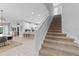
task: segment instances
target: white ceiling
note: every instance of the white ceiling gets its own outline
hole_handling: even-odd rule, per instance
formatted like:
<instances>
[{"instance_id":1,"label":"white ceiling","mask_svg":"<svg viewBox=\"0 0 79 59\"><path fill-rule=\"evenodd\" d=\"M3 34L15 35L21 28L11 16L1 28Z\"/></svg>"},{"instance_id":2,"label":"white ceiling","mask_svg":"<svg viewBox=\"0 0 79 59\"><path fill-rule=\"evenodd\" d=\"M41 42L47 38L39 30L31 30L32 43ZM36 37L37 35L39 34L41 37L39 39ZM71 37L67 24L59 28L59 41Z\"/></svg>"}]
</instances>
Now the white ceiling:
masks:
<instances>
[{"instance_id":1,"label":"white ceiling","mask_svg":"<svg viewBox=\"0 0 79 59\"><path fill-rule=\"evenodd\" d=\"M45 5L41 3L0 3L0 9L4 10L4 17L5 17L7 21L9 21L13 23L19 22L26 21L37 23L41 23L41 22L44 18L44 17L48 15L48 11Z\"/></svg>"}]
</instances>

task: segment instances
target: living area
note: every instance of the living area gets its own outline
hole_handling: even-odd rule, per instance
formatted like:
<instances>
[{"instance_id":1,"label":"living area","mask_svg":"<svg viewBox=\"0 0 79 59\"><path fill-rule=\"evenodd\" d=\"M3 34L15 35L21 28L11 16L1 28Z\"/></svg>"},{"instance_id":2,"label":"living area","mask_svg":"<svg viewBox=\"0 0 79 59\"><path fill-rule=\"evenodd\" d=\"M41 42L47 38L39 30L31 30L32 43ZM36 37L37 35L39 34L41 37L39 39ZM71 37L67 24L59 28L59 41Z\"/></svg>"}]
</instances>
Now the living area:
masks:
<instances>
[{"instance_id":1,"label":"living area","mask_svg":"<svg viewBox=\"0 0 79 59\"><path fill-rule=\"evenodd\" d=\"M43 40L42 39L46 36L44 36L46 32L45 32L47 29L51 21L50 19L50 22L48 18L51 18L47 16L49 16L49 12L46 6L46 4L42 3L37 3L39 4L33 3L34 4L30 3L29 4L27 3L3 3L1 4L0 5L0 46L1 44L0 49L0 55L2 56L6 55L4 56L26 56L30 55L28 56L38 55L39 47L41 46L41 42L43 42Z\"/></svg>"},{"instance_id":2,"label":"living area","mask_svg":"<svg viewBox=\"0 0 79 59\"><path fill-rule=\"evenodd\" d=\"M35 47L34 43L34 39L35 29L37 28L38 24L30 21L26 21L22 19L24 18L21 16L25 16L26 15L21 15L17 14L20 12L18 11L17 10L17 6L20 10L25 4L10 4L2 3L4 4L0 4L0 55L11 56L12 55L13 56L17 55L15 56L19 55L18 56L22 55L20 56L29 55L34 55L35 51L34 53L34 47ZM19 5L23 6L19 8ZM34 14L34 12L31 13ZM26 6L28 5L27 3ZM19 17L20 15L21 17ZM14 9L11 9L12 8Z\"/></svg>"},{"instance_id":3,"label":"living area","mask_svg":"<svg viewBox=\"0 0 79 59\"><path fill-rule=\"evenodd\" d=\"M34 39L33 41L34 37L34 31L37 26L35 25L37 24L28 23L30 22L26 22L20 21L22 22L15 21L13 21L17 23L12 24L13 22L12 23L7 21L4 16L4 10L0 10L0 15L1 13L0 18L0 55L7 55L5 56L10 55L8 56L13 55L19 55L17 56L24 55L34 55L34 51L33 53L34 47ZM29 52L29 53L26 52L30 51Z\"/></svg>"}]
</instances>

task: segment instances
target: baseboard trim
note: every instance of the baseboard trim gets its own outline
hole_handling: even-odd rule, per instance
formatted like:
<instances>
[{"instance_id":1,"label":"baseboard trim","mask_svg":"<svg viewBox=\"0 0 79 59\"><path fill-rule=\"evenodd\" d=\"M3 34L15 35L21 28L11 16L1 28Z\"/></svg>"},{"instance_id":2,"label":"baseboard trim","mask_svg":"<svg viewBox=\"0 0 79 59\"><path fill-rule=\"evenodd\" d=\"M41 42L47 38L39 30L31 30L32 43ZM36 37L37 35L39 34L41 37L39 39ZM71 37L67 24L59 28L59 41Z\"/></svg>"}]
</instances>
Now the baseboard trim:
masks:
<instances>
[{"instance_id":1,"label":"baseboard trim","mask_svg":"<svg viewBox=\"0 0 79 59\"><path fill-rule=\"evenodd\" d=\"M78 38L75 36L65 31L66 32L62 32L67 34L67 37L72 38L74 38L74 42L78 44L79 44L79 38Z\"/></svg>"}]
</instances>

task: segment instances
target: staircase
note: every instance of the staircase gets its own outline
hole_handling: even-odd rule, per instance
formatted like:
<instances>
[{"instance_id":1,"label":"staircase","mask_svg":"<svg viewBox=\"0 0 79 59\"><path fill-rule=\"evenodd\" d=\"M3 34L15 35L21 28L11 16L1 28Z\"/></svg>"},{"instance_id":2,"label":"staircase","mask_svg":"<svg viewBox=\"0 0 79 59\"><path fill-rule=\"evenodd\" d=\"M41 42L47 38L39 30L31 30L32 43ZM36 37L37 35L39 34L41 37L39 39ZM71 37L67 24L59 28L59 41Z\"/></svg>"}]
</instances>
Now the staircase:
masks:
<instances>
[{"instance_id":1,"label":"staircase","mask_svg":"<svg viewBox=\"0 0 79 59\"><path fill-rule=\"evenodd\" d=\"M61 19L61 15L56 15L55 17L54 15L53 22L52 20L51 24L49 28L46 36L43 44L41 50L40 48L39 55L42 56L79 56L79 45L75 43L74 44L74 39L72 38L68 38L66 33L62 33Z\"/></svg>"}]
</instances>

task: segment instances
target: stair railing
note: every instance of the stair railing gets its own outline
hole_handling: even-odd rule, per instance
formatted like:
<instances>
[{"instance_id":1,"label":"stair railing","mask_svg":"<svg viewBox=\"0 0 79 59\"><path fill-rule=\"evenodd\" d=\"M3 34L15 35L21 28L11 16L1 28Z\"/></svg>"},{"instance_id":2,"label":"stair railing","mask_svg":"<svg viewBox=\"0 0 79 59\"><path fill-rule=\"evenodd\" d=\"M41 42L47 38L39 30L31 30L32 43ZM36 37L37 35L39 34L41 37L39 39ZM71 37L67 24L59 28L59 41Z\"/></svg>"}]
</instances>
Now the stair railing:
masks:
<instances>
[{"instance_id":1,"label":"stair railing","mask_svg":"<svg viewBox=\"0 0 79 59\"><path fill-rule=\"evenodd\" d=\"M46 35L48 29L52 20L51 15L48 15L44 17L42 22L38 27L35 32L34 41L35 39L35 48L36 54L37 56L42 45Z\"/></svg>"}]
</instances>

